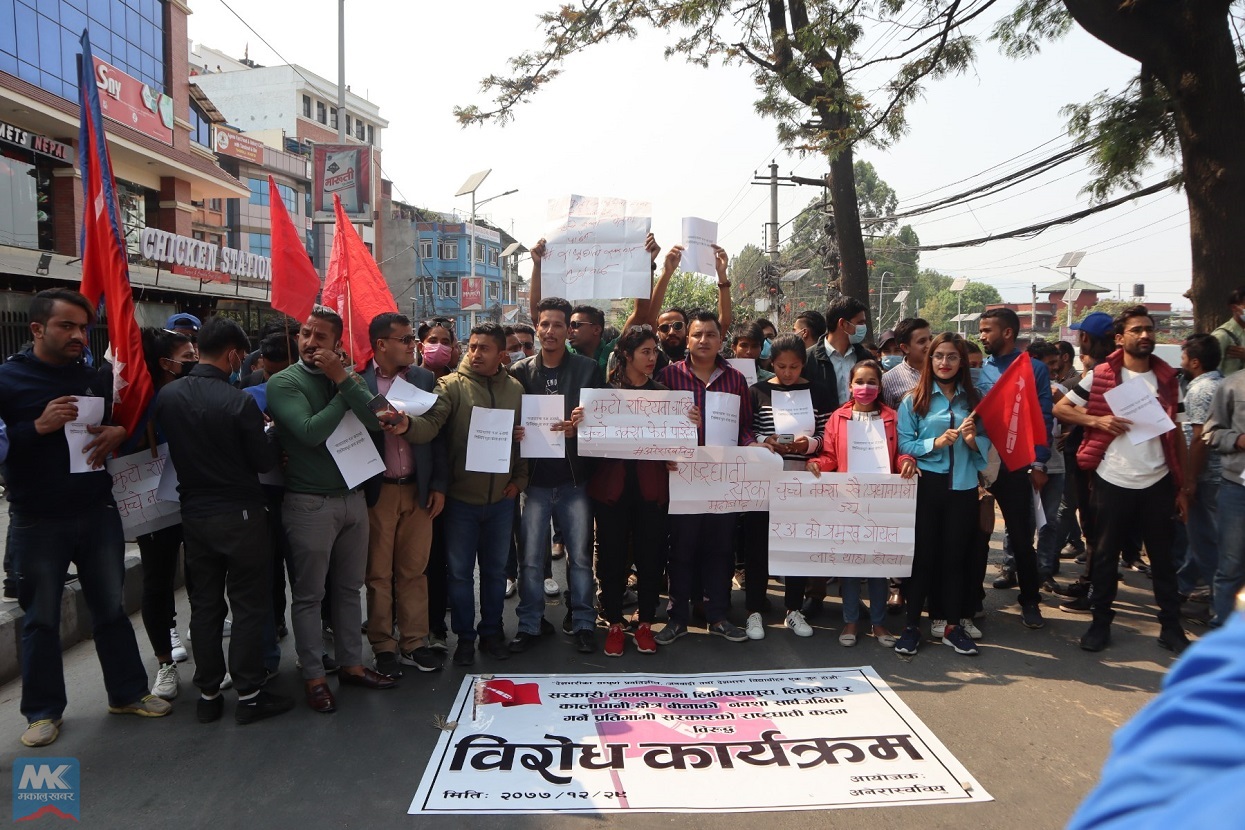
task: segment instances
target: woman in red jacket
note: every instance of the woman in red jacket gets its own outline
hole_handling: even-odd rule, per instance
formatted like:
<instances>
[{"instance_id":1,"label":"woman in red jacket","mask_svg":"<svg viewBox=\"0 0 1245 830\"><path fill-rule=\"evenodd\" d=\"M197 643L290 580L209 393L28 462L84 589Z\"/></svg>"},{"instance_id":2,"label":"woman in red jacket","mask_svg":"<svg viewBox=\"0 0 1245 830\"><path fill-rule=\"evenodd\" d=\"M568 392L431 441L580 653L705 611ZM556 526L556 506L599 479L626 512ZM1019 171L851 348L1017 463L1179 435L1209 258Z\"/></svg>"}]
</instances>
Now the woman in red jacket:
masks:
<instances>
[{"instance_id":1,"label":"woman in red jacket","mask_svg":"<svg viewBox=\"0 0 1245 830\"><path fill-rule=\"evenodd\" d=\"M898 454L897 416L895 411L880 402L882 368L876 360L863 360L854 365L850 374L850 401L832 413L824 431L821 452L817 458L807 462L807 470L817 476L822 472L899 472L905 479L916 475L916 462L911 456ZM849 426L852 422L881 425L885 436L888 460L885 469L858 470L849 468L848 436ZM885 626L888 580L884 577L868 577L867 582L872 633L883 647L892 648L897 640ZM844 626L838 641L844 646L851 647L857 643L857 625L860 613L860 577L846 574L840 579Z\"/></svg>"}]
</instances>

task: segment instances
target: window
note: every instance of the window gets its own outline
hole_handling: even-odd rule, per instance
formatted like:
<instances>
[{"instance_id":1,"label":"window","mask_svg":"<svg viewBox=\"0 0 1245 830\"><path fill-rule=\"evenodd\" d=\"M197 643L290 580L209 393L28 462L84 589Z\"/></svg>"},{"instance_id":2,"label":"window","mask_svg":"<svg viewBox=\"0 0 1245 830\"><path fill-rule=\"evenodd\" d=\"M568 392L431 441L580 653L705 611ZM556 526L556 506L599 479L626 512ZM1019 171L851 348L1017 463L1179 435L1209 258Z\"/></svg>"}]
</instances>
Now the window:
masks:
<instances>
[{"instance_id":1,"label":"window","mask_svg":"<svg viewBox=\"0 0 1245 830\"><path fill-rule=\"evenodd\" d=\"M375 137L374 128L371 124L366 127L367 143L370 144L375 144Z\"/></svg>"},{"instance_id":2,"label":"window","mask_svg":"<svg viewBox=\"0 0 1245 830\"><path fill-rule=\"evenodd\" d=\"M316 102L316 120L321 123L326 123L327 119L326 112L326 105L322 102Z\"/></svg>"},{"instance_id":3,"label":"window","mask_svg":"<svg viewBox=\"0 0 1245 830\"><path fill-rule=\"evenodd\" d=\"M419 257L423 259L431 259L433 256L433 241L430 239L421 239L419 242Z\"/></svg>"},{"instance_id":4,"label":"window","mask_svg":"<svg viewBox=\"0 0 1245 830\"><path fill-rule=\"evenodd\" d=\"M345 130L348 135L352 132L352 120L351 116L347 113L345 117Z\"/></svg>"},{"instance_id":5,"label":"window","mask_svg":"<svg viewBox=\"0 0 1245 830\"><path fill-rule=\"evenodd\" d=\"M485 247L484 243L476 241L475 246L475 261L478 263L485 263Z\"/></svg>"},{"instance_id":6,"label":"window","mask_svg":"<svg viewBox=\"0 0 1245 830\"><path fill-rule=\"evenodd\" d=\"M458 285L456 280L448 279L437 282L437 297L444 299L457 299L458 295Z\"/></svg>"},{"instance_id":7,"label":"window","mask_svg":"<svg viewBox=\"0 0 1245 830\"><path fill-rule=\"evenodd\" d=\"M207 201L207 210L220 211L222 208L222 200L218 198L214 198Z\"/></svg>"},{"instance_id":8,"label":"window","mask_svg":"<svg viewBox=\"0 0 1245 830\"><path fill-rule=\"evenodd\" d=\"M212 148L211 135L211 122L196 102L190 101L190 122L191 126L190 137L192 141L204 147Z\"/></svg>"},{"instance_id":9,"label":"window","mask_svg":"<svg viewBox=\"0 0 1245 830\"><path fill-rule=\"evenodd\" d=\"M338 127L338 109L332 106L329 110L329 124L333 129Z\"/></svg>"},{"instance_id":10,"label":"window","mask_svg":"<svg viewBox=\"0 0 1245 830\"><path fill-rule=\"evenodd\" d=\"M361 121L356 121L355 137L361 141L365 139L365 124ZM347 130L349 133L349 123L347 126Z\"/></svg>"},{"instance_id":11,"label":"window","mask_svg":"<svg viewBox=\"0 0 1245 830\"><path fill-rule=\"evenodd\" d=\"M312 101L309 95L302 95L302 112L303 116L310 119L312 116Z\"/></svg>"},{"instance_id":12,"label":"window","mask_svg":"<svg viewBox=\"0 0 1245 830\"><path fill-rule=\"evenodd\" d=\"M499 259L500 251L497 249L490 248L488 252L488 263L490 266L497 267L499 263Z\"/></svg>"},{"instance_id":13,"label":"window","mask_svg":"<svg viewBox=\"0 0 1245 830\"><path fill-rule=\"evenodd\" d=\"M500 293L500 284L492 281L487 281L487 298L490 300L495 301L499 299Z\"/></svg>"},{"instance_id":14,"label":"window","mask_svg":"<svg viewBox=\"0 0 1245 830\"><path fill-rule=\"evenodd\" d=\"M267 257L271 257L271 236L267 233L248 233L248 244L249 252L256 255Z\"/></svg>"},{"instance_id":15,"label":"window","mask_svg":"<svg viewBox=\"0 0 1245 830\"><path fill-rule=\"evenodd\" d=\"M249 204L260 206L268 206L270 202L270 193L267 180L252 177L247 179L248 187L250 191ZM290 185L278 184L277 189L288 210L293 214L298 214L296 195L294 190Z\"/></svg>"},{"instance_id":16,"label":"window","mask_svg":"<svg viewBox=\"0 0 1245 830\"><path fill-rule=\"evenodd\" d=\"M440 242L438 256L442 260L458 260L458 244L457 240L444 240Z\"/></svg>"}]
</instances>

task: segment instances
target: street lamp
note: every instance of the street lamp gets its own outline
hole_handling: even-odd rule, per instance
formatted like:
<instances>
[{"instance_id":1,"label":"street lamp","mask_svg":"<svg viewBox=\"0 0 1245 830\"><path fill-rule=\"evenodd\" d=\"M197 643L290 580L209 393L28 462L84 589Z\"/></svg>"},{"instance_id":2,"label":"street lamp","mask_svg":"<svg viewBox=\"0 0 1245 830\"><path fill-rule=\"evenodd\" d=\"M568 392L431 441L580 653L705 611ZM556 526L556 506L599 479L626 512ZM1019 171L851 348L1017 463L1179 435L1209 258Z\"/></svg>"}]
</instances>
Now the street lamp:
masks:
<instances>
[{"instance_id":1,"label":"street lamp","mask_svg":"<svg viewBox=\"0 0 1245 830\"><path fill-rule=\"evenodd\" d=\"M469 275L474 283L475 273L475 233L476 211L477 207L497 198L515 193L517 189L510 190L477 202L476 193L479 187L491 172L491 168L472 174L465 182L455 196L470 194L472 201L470 226L469 259ZM472 308L471 312L470 325L474 327L476 320L476 309Z\"/></svg>"},{"instance_id":2,"label":"street lamp","mask_svg":"<svg viewBox=\"0 0 1245 830\"><path fill-rule=\"evenodd\" d=\"M891 271L883 271L880 277L878 293L878 309L876 319L876 324L880 331L882 313L882 308L885 278L888 274L893 277L895 276Z\"/></svg>"},{"instance_id":3,"label":"street lamp","mask_svg":"<svg viewBox=\"0 0 1245 830\"><path fill-rule=\"evenodd\" d=\"M961 277L954 280L949 289L951 291L957 294L957 315L953 319L957 324L957 334L962 334L962 324L964 317L962 310L962 293L966 288L969 282L968 278Z\"/></svg>"}]
</instances>

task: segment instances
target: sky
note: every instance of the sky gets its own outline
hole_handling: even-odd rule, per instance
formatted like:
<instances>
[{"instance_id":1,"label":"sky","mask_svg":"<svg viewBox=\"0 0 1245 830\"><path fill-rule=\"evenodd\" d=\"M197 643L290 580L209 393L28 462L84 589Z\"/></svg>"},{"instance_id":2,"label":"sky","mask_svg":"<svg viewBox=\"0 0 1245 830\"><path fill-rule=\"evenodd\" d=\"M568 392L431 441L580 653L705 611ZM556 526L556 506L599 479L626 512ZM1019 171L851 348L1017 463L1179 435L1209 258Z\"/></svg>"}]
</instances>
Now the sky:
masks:
<instances>
[{"instance_id":1,"label":"sky","mask_svg":"<svg viewBox=\"0 0 1245 830\"><path fill-rule=\"evenodd\" d=\"M479 213L530 246L542 235L549 200L572 193L653 202L653 232L664 247L679 243L682 216L696 216L719 223L719 242L733 255L748 243L761 245L769 211L769 188L751 183L777 161L780 175L823 176L825 158L792 156L779 147L774 123L754 113L757 90L745 67L697 67L662 52L676 34L642 28L636 39L605 44L570 59L559 76L517 110L511 124L459 127L453 106L492 103L479 87L484 76L505 73L507 58L542 42L537 14L556 7L558 0L477 0L447 4L424 0L346 0L346 77L353 90L377 104L390 125L383 135L382 166L399 199L422 207L470 212L470 198L453 196L472 172L491 168L477 199L517 190L480 208ZM886 150L865 147L856 150L898 194L900 211L1003 175L1070 144L1060 108L1123 87L1137 70L1134 63L1076 28L1066 39L1021 62L1004 58L993 43L981 42L973 69L964 76L927 83L923 99L909 106L909 133ZM1027 239L1003 240L976 247L923 252L920 266L994 285L1009 301L1028 301L1032 284L1040 288L1067 276L1051 270L1065 251L1087 251L1076 276L1131 297L1133 283L1143 283L1146 299L1186 307L1191 265L1185 195L1168 191ZM190 39L264 65L295 62L335 82L337 75L337 1L329 0L242 2L235 0L191 0ZM1072 162L1003 193L910 220L924 245L988 236L1089 207L1089 197L1080 192L1091 176L1082 163ZM805 186L779 188L779 223L788 221L821 190ZM893 51L898 43L889 27L867 32L864 54ZM1172 169L1172 162L1161 159L1142 182L1152 184ZM861 89L875 89L888 79L878 72L861 78ZM269 45L246 28L224 3L228 2Z\"/></svg>"}]
</instances>

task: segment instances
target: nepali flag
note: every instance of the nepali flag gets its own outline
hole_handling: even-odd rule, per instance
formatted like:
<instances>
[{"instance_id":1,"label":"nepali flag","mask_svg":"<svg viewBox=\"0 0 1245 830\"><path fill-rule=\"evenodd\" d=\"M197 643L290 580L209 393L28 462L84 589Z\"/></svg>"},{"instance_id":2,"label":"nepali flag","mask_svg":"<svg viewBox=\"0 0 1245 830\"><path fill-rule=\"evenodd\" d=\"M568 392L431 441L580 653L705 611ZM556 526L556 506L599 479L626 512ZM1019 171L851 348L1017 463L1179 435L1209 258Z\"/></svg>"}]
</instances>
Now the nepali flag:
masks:
<instances>
[{"instance_id":1,"label":"nepali flag","mask_svg":"<svg viewBox=\"0 0 1245 830\"><path fill-rule=\"evenodd\" d=\"M480 702L484 704L495 703L501 703L503 707L508 707L529 704L540 705L539 685L535 683L517 684L510 680L502 679L493 679L485 682L481 691Z\"/></svg>"},{"instance_id":2,"label":"nepali flag","mask_svg":"<svg viewBox=\"0 0 1245 830\"><path fill-rule=\"evenodd\" d=\"M302 323L308 318L312 311L321 286L320 279L308 255L305 243L289 215L274 179L269 175L272 276L272 307Z\"/></svg>"},{"instance_id":3,"label":"nepali flag","mask_svg":"<svg viewBox=\"0 0 1245 830\"><path fill-rule=\"evenodd\" d=\"M1026 353L1015 358L974 410L983 429L998 452L1002 463L1011 471L1026 467L1036 460L1035 446L1047 444L1045 424L1040 407L1031 360Z\"/></svg>"},{"instance_id":4,"label":"nepali flag","mask_svg":"<svg viewBox=\"0 0 1245 830\"><path fill-rule=\"evenodd\" d=\"M82 54L79 75L81 120L79 155L84 194L81 246L83 276L80 291L94 307L104 305L113 366L113 396L112 421L134 434L153 395L153 384L145 363L140 330L136 320L125 245L119 218L118 203L104 129L98 92L91 69L94 65L89 37L85 29L81 37Z\"/></svg>"}]
</instances>

